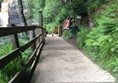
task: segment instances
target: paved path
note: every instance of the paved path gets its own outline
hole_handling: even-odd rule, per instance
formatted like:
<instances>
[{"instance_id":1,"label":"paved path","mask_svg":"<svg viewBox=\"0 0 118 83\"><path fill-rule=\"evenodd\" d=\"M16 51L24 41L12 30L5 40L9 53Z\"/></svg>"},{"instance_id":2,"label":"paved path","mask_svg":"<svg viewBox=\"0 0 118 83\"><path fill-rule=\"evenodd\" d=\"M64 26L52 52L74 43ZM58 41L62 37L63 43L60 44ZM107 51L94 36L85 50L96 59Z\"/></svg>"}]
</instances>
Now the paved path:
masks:
<instances>
[{"instance_id":1,"label":"paved path","mask_svg":"<svg viewBox=\"0 0 118 83\"><path fill-rule=\"evenodd\" d=\"M48 35L47 39L46 40L46 45L45 45L40 59L31 82L32 83L78 83L85 82L93 83L97 82L101 83L106 82L106 83L110 82L114 82L114 78L107 72L103 70L98 66L95 64L90 60L82 53L76 48L71 45L65 41L63 39L56 36L52 37Z\"/></svg>"}]
</instances>

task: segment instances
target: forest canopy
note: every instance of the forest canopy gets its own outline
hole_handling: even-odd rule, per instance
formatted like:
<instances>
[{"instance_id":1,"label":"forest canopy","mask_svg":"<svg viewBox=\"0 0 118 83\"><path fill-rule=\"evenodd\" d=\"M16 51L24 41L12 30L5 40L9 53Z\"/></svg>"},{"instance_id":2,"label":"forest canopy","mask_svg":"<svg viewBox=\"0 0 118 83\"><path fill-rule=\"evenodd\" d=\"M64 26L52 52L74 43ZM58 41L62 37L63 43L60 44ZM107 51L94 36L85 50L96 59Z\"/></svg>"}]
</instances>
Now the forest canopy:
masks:
<instances>
[{"instance_id":1,"label":"forest canopy","mask_svg":"<svg viewBox=\"0 0 118 83\"><path fill-rule=\"evenodd\" d=\"M39 10L43 11L44 20L44 24L48 26L48 25L51 26L56 25L63 22L64 19L68 16L73 17L75 15L87 15L87 14L90 10L94 9L102 4L106 2L106 0L30 0L28 1L30 6L32 15L33 15L34 21L38 21L38 11L41 11Z\"/></svg>"}]
</instances>

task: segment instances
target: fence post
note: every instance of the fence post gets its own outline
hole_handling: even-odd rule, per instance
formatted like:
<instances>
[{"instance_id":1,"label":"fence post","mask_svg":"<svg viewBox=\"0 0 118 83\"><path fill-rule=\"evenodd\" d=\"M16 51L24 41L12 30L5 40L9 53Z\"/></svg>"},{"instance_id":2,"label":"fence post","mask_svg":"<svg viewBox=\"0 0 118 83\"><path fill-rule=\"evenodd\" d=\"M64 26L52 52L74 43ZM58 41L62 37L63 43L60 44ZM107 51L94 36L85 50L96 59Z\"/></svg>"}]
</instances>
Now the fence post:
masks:
<instances>
[{"instance_id":1,"label":"fence post","mask_svg":"<svg viewBox=\"0 0 118 83\"><path fill-rule=\"evenodd\" d=\"M43 18L42 11L39 11L39 26L43 27Z\"/></svg>"},{"instance_id":2,"label":"fence post","mask_svg":"<svg viewBox=\"0 0 118 83\"><path fill-rule=\"evenodd\" d=\"M43 16L42 11L39 11L39 26L43 27ZM45 35L47 34L44 33L45 31L45 29L41 29L41 33L43 33L45 34L42 35L41 38L41 42L42 40L44 44L45 42Z\"/></svg>"},{"instance_id":3,"label":"fence post","mask_svg":"<svg viewBox=\"0 0 118 83\"><path fill-rule=\"evenodd\" d=\"M16 46L15 49L20 47L18 36L18 34L14 34L14 40L16 45L14 46ZM21 59L22 57L22 55L19 51L19 55ZM15 27L15 25L12 25L12 27Z\"/></svg>"},{"instance_id":4,"label":"fence post","mask_svg":"<svg viewBox=\"0 0 118 83\"><path fill-rule=\"evenodd\" d=\"M14 34L11 36L10 37L12 45L12 50L13 50L20 47L18 36L18 34ZM10 26L10 24L7 26L16 27L16 25L15 24L11 24ZM22 55L19 51L19 55L21 59L22 57Z\"/></svg>"},{"instance_id":5,"label":"fence post","mask_svg":"<svg viewBox=\"0 0 118 83\"><path fill-rule=\"evenodd\" d=\"M58 25L58 35L61 36L62 36L62 29L61 25Z\"/></svg>"},{"instance_id":6,"label":"fence post","mask_svg":"<svg viewBox=\"0 0 118 83\"><path fill-rule=\"evenodd\" d=\"M35 30L31 30L33 31L29 31L30 40L31 40L36 37L35 32ZM33 51L34 51L36 47L36 43L31 46L32 50Z\"/></svg>"},{"instance_id":7,"label":"fence post","mask_svg":"<svg viewBox=\"0 0 118 83\"><path fill-rule=\"evenodd\" d=\"M43 27L43 18L42 11L39 11L39 26ZM43 34L40 38L41 42L43 39ZM40 29L40 32L43 33L43 29Z\"/></svg>"},{"instance_id":8,"label":"fence post","mask_svg":"<svg viewBox=\"0 0 118 83\"><path fill-rule=\"evenodd\" d=\"M18 41L18 36L19 35L15 34L11 36L10 37L12 45L12 48L13 50L19 47L20 47L19 40ZM15 25L13 23L12 25L8 25L8 26L15 27Z\"/></svg>"},{"instance_id":9,"label":"fence post","mask_svg":"<svg viewBox=\"0 0 118 83\"><path fill-rule=\"evenodd\" d=\"M39 11L39 26L42 27L43 25L43 23L42 20L43 22L42 17L42 11ZM37 36L42 33L42 31L40 27L38 30L38 27L35 31L36 35ZM42 41L40 38L37 42L37 43L41 41Z\"/></svg>"}]
</instances>

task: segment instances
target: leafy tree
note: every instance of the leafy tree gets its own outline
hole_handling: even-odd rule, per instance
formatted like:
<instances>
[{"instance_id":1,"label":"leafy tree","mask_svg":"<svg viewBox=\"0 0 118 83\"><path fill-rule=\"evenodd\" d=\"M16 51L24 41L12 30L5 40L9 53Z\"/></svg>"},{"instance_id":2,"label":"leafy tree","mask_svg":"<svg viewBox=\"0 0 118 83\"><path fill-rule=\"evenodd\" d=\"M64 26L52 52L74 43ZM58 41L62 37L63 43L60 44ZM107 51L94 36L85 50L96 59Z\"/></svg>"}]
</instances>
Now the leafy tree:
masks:
<instances>
[{"instance_id":1,"label":"leafy tree","mask_svg":"<svg viewBox=\"0 0 118 83\"><path fill-rule=\"evenodd\" d=\"M59 0L46 0L45 5L46 3L46 5L43 10L44 19L45 23L50 23L55 21L56 14L57 15L58 15L61 5L59 2Z\"/></svg>"},{"instance_id":2,"label":"leafy tree","mask_svg":"<svg viewBox=\"0 0 118 83\"><path fill-rule=\"evenodd\" d=\"M39 12L40 11L42 11L45 5L45 0L28 0L28 5L30 6L28 6L30 10L31 16L32 17L34 22L38 22L39 16L38 18Z\"/></svg>"}]
</instances>

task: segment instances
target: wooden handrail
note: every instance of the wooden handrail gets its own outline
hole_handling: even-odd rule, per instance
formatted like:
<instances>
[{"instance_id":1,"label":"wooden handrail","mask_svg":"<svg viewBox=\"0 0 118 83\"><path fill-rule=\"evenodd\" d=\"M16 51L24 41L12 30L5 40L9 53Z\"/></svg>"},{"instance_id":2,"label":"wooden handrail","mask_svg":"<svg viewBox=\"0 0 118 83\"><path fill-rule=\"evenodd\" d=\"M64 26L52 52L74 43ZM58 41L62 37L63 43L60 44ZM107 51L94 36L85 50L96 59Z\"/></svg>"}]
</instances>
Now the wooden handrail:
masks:
<instances>
[{"instance_id":1,"label":"wooden handrail","mask_svg":"<svg viewBox=\"0 0 118 83\"><path fill-rule=\"evenodd\" d=\"M31 30L35 30L37 28L45 29L42 27L37 26L33 25L35 26L23 26L19 27L21 26L17 27L0 27L0 37L5 36L16 34L23 32L26 32ZM11 29L12 29L12 30L11 31Z\"/></svg>"},{"instance_id":2,"label":"wooden handrail","mask_svg":"<svg viewBox=\"0 0 118 83\"><path fill-rule=\"evenodd\" d=\"M39 35L32 40L26 44L18 48L12 52L1 59L0 60L0 69L4 68L5 66L17 57L19 56L19 52L23 52L27 49L34 43L36 42L36 40L43 34L41 34Z\"/></svg>"},{"instance_id":3,"label":"wooden handrail","mask_svg":"<svg viewBox=\"0 0 118 83\"><path fill-rule=\"evenodd\" d=\"M44 44L44 39L45 41L44 35L46 32L44 28L43 27L35 26L24 26L22 27L1 27L0 30L0 37L11 35L14 35L18 37L18 35L16 34L23 32L25 32L33 30L33 31L37 29L43 29L40 31L44 31L43 32L39 34L30 41L24 45L22 46L17 47L17 48L10 53L0 59L0 70L3 68L9 63L19 56L19 53L21 53L28 49L30 47L34 44L36 44L37 40L41 39L40 40L39 42L36 46L36 47L31 55L28 60L27 62L26 60L25 68L31 67L31 72L29 72L29 75L33 75L31 74L33 73L35 68L38 61L38 59L40 55L42 48ZM18 71L20 72L16 74L9 82L10 83L21 83L21 80L21 79L25 77L29 78L27 77L31 78L31 76L25 76L25 75L24 71ZM39 49L39 51L38 55L36 55L38 51ZM23 82L23 79L22 81L23 83L25 83L25 81ZM17 39L18 43L19 43L19 42Z\"/></svg>"},{"instance_id":4,"label":"wooden handrail","mask_svg":"<svg viewBox=\"0 0 118 83\"><path fill-rule=\"evenodd\" d=\"M30 67L32 62L33 62L35 56L36 58L36 52L41 44L42 42L43 41L39 42L39 43L36 48L32 54L29 58L27 62L26 63L27 68L29 65Z\"/></svg>"}]
</instances>

